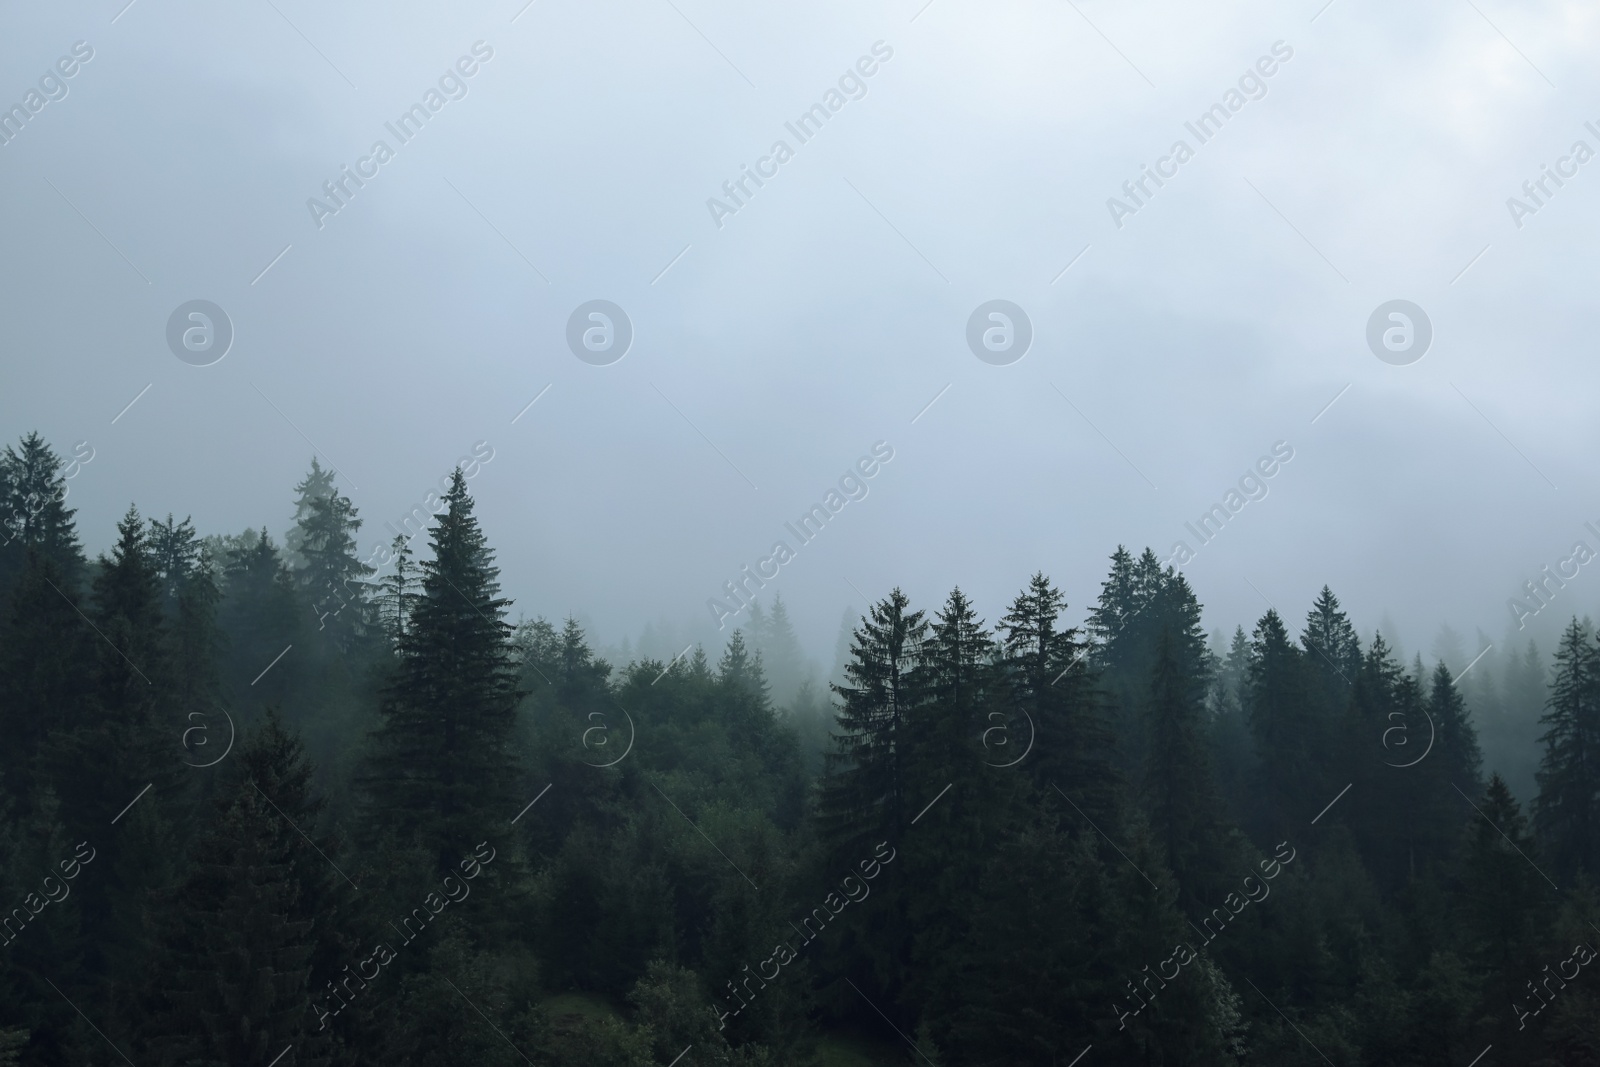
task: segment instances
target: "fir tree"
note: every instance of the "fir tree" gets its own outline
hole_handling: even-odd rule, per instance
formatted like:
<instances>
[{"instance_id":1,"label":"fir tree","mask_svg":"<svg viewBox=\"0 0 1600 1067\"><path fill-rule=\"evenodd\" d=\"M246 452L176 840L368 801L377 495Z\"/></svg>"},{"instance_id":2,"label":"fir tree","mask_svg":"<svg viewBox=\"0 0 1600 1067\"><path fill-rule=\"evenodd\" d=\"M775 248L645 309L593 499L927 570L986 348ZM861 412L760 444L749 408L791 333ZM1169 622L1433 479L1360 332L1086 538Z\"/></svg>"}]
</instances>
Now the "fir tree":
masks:
<instances>
[{"instance_id":1,"label":"fir tree","mask_svg":"<svg viewBox=\"0 0 1600 1067\"><path fill-rule=\"evenodd\" d=\"M1170 632L1163 632L1151 678L1146 717L1149 753L1143 771L1142 796L1164 864L1178 882L1182 909L1191 913L1204 910L1210 900L1219 899L1218 879L1224 866L1232 859L1204 739L1200 681L1183 669L1177 642Z\"/></svg>"},{"instance_id":2,"label":"fir tree","mask_svg":"<svg viewBox=\"0 0 1600 1067\"><path fill-rule=\"evenodd\" d=\"M509 626L503 617L509 601L499 597L498 568L475 516L465 477L457 467L444 500L446 509L430 532L431 559L421 562L421 592L413 605L393 679L384 692L367 781L371 804L368 817L371 824L392 827L403 839L410 838L436 858L441 870L452 867L462 850L483 837L484 828L506 819L512 800L517 765L511 747L518 697Z\"/></svg>"},{"instance_id":3,"label":"fir tree","mask_svg":"<svg viewBox=\"0 0 1600 1067\"><path fill-rule=\"evenodd\" d=\"M1460 885L1460 905L1467 952L1486 980L1484 1005L1489 1021L1499 1034L1508 1036L1517 1030L1511 1008L1512 1001L1528 998L1522 982L1538 970L1538 937L1552 889L1539 870L1539 854L1520 809L1503 780L1493 774L1485 793L1474 801L1478 811L1468 813L1471 822L1464 854Z\"/></svg>"},{"instance_id":4,"label":"fir tree","mask_svg":"<svg viewBox=\"0 0 1600 1067\"><path fill-rule=\"evenodd\" d=\"M380 620L383 631L392 648L397 649L405 635L414 595L415 580L412 550L409 539L402 535L396 535L391 546L394 555L395 569L392 574L382 579L380 585Z\"/></svg>"},{"instance_id":5,"label":"fir tree","mask_svg":"<svg viewBox=\"0 0 1600 1067\"><path fill-rule=\"evenodd\" d=\"M336 492L334 483L335 471L322 468L315 454L311 460L311 466L305 478L294 486L296 496L293 522L284 539L284 554L289 565L296 570L305 567L308 561L303 552L306 539L306 530L318 505Z\"/></svg>"},{"instance_id":6,"label":"fir tree","mask_svg":"<svg viewBox=\"0 0 1600 1067\"><path fill-rule=\"evenodd\" d=\"M1023 758L1023 750L1032 745L1022 772L1031 776L1042 793L1054 786L1064 790L1096 823L1109 824L1115 819L1120 782L1115 763L1114 741L1099 706L1093 678L1087 661L1089 649L1075 628L1060 626L1059 619L1066 604L1064 595L1041 572L1034 575L997 626L1001 636L1007 706L1002 712L1004 745L988 746L989 728L984 730L987 763L1006 764Z\"/></svg>"},{"instance_id":7,"label":"fir tree","mask_svg":"<svg viewBox=\"0 0 1600 1067\"><path fill-rule=\"evenodd\" d=\"M199 565L201 554L201 543L189 518L175 523L170 512L165 521L150 519L148 533L149 554L160 586L162 602L169 618L175 615L180 594Z\"/></svg>"},{"instance_id":8,"label":"fir tree","mask_svg":"<svg viewBox=\"0 0 1600 1067\"><path fill-rule=\"evenodd\" d=\"M90 668L98 654L94 644L101 641L62 590L70 583L53 558L29 549L26 565L10 601L0 646L0 736L6 739L0 747L0 782L25 809L37 798L40 785L33 762L50 732L66 734L89 723L92 680Z\"/></svg>"},{"instance_id":9,"label":"fir tree","mask_svg":"<svg viewBox=\"0 0 1600 1067\"><path fill-rule=\"evenodd\" d=\"M844 667L848 684L832 686L840 701L836 750L828 759L829 776L822 785L821 828L837 854L852 863L856 853L880 840L902 840L913 811L908 811L906 754L911 718L920 701L913 674L927 630L923 611L910 611L908 599L898 588L871 608L854 632L851 662Z\"/></svg>"},{"instance_id":10,"label":"fir tree","mask_svg":"<svg viewBox=\"0 0 1600 1067\"><path fill-rule=\"evenodd\" d=\"M1284 840L1288 827L1299 823L1324 802L1327 738L1319 736L1311 721L1306 654L1291 642L1277 611L1270 609L1256 625L1250 650L1247 685L1249 722L1259 751L1264 755L1259 765L1261 804L1254 810L1254 829L1262 843Z\"/></svg>"},{"instance_id":11,"label":"fir tree","mask_svg":"<svg viewBox=\"0 0 1600 1067\"><path fill-rule=\"evenodd\" d=\"M371 619L365 579L374 570L358 558L356 534L363 523L350 499L334 490L329 473L319 471L313 459L313 469L298 487L296 523L286 553L299 562L293 567L296 585L316 616L319 631L326 631L343 651L349 651L353 643L366 635Z\"/></svg>"},{"instance_id":12,"label":"fir tree","mask_svg":"<svg viewBox=\"0 0 1600 1067\"><path fill-rule=\"evenodd\" d=\"M1538 776L1540 791L1534 806L1534 820L1542 845L1562 878L1582 872L1592 879L1600 874L1600 649L1587 628L1574 619L1563 633L1555 655L1555 669L1545 715L1539 721L1548 728L1541 739L1546 749Z\"/></svg>"},{"instance_id":13,"label":"fir tree","mask_svg":"<svg viewBox=\"0 0 1600 1067\"><path fill-rule=\"evenodd\" d=\"M300 831L314 832L320 803L309 793L310 772L297 741L270 711L264 727L243 739L195 852L198 862L180 886L160 896L165 925L157 977L146 1003L145 1041L160 1064L267 1062L291 1045L297 1065L331 1063L331 1032L319 1022L313 1004L326 998L323 981L346 977L334 972L340 949L356 961L358 949L335 934L342 896L325 856L336 848L327 838L311 850Z\"/></svg>"},{"instance_id":14,"label":"fir tree","mask_svg":"<svg viewBox=\"0 0 1600 1067\"><path fill-rule=\"evenodd\" d=\"M66 467L76 474L78 459L66 465L36 431L22 437L17 448L8 445L0 454L0 596L7 596L26 561L26 551L30 548L51 559L67 580L64 588L75 593L84 563L73 519L76 510L64 506L68 493Z\"/></svg>"}]
</instances>

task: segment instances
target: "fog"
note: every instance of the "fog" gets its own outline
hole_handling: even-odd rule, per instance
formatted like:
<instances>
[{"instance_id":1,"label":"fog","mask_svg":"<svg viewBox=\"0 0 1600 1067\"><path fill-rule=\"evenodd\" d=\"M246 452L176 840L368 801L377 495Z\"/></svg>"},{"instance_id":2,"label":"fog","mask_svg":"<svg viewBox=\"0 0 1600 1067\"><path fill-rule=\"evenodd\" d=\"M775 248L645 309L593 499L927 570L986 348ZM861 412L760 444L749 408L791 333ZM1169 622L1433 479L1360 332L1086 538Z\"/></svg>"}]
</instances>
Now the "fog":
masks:
<instances>
[{"instance_id":1,"label":"fog","mask_svg":"<svg viewBox=\"0 0 1600 1067\"><path fill-rule=\"evenodd\" d=\"M1081 619L1118 544L1174 556L1206 607L1206 628L1250 625L1270 604L1297 621L1323 583L1335 589L1365 637L1385 616L1406 653L1429 650L1439 626L1520 644L1600 605L1600 581L1582 569L1522 631L1507 601L1592 535L1595 368L1589 310L1600 182L1574 142L1600 149L1594 53L1600 16L1591 6L1304 4L910 3L757 8L704 2L311 5L292 0L233 5L119 0L10 8L0 40L0 103L24 106L0 151L6 234L0 286L5 345L0 423L93 453L69 486L90 554L109 548L121 512L191 514L202 534L289 527L293 486L316 454L360 510L365 559L463 456L489 454L470 484L517 613L581 619L603 647L637 640L650 621L715 645L737 624L706 603L785 540L793 550L761 592L787 601L809 655L829 665L840 620L897 585L928 606L958 582L991 620L1036 568L1052 575ZM234 332L225 357L202 367L174 356L167 322L192 299L219 306ZM1423 357L1397 366L1368 347L1368 318L1392 299L1420 306L1433 333ZM968 346L968 318L992 299L1022 308L1032 335L1022 358L997 366ZM584 361L568 346L568 318L593 299L621 307L633 336L621 359ZM878 445L893 454L809 543L785 532ZM1206 543L1188 529L1244 479L1246 501ZM1268 478L1249 473L1276 447L1293 455ZM1187 127L1222 102L1204 140ZM421 129L391 130L418 103Z\"/></svg>"}]
</instances>

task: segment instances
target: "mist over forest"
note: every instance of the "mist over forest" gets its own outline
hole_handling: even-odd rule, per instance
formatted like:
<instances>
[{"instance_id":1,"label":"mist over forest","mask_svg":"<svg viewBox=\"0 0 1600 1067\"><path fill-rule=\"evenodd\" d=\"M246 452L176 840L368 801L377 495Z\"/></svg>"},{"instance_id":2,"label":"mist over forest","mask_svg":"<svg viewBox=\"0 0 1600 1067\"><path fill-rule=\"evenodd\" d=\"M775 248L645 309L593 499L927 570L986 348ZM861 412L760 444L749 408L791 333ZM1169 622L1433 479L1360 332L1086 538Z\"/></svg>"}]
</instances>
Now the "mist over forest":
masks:
<instances>
[{"instance_id":1,"label":"mist over forest","mask_svg":"<svg viewBox=\"0 0 1600 1067\"><path fill-rule=\"evenodd\" d=\"M1590 882L1600 861L1600 640L1587 620L1570 619L1554 648L1476 654L1446 625L1429 659L1357 630L1329 587L1297 618L1268 607L1250 626L1211 630L1187 577L1150 551L1117 546L1081 622L1042 571L986 618L959 587L927 606L892 588L844 626L827 676L799 640L781 597L751 599L724 643L687 645L647 624L635 649L600 650L577 620L525 616L501 590L495 534L478 520L465 464L451 471L427 528L396 533L379 569L357 555L364 517L316 458L292 491L294 525L216 533L128 508L107 552L86 554L67 489L74 463L33 432L1 451L0 712L5 962L3 1056L13 1064L319 1062L627 1064L669 1063L1047 1063L1091 1052L1122 1063L1450 1063L1488 1044L1530 1063L1588 1063L1600 995L1579 982L1600 908Z\"/></svg>"},{"instance_id":2,"label":"mist over forest","mask_svg":"<svg viewBox=\"0 0 1600 1067\"><path fill-rule=\"evenodd\" d=\"M895 0L742 6L722 0L61 1L0 11L0 1067L1600 1067L1600 493L1593 280L1600 269L1600 5L1232 0Z\"/></svg>"}]
</instances>

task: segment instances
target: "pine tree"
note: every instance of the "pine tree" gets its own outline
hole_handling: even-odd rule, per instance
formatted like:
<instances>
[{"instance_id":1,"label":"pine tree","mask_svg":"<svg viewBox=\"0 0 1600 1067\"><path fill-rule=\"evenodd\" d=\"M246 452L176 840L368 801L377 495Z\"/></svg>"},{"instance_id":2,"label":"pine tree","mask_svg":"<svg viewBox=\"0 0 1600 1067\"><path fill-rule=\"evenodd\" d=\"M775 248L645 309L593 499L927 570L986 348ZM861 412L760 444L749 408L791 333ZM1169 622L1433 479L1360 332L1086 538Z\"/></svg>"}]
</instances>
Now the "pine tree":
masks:
<instances>
[{"instance_id":1,"label":"pine tree","mask_svg":"<svg viewBox=\"0 0 1600 1067\"><path fill-rule=\"evenodd\" d=\"M311 605L320 631L326 631L340 649L346 651L367 634L371 621L366 580L374 569L358 558L356 533L363 524L351 499L333 489L329 472L321 472L313 459L313 469L296 488L299 493L295 526L285 554L299 561L293 568L296 586Z\"/></svg>"},{"instance_id":2,"label":"pine tree","mask_svg":"<svg viewBox=\"0 0 1600 1067\"><path fill-rule=\"evenodd\" d=\"M1116 769L1114 743L1108 724L1104 721L1088 659L1089 648L1075 628L1059 626L1065 597L1042 572L1035 574L997 625L1002 641L1006 704L1002 711L1003 743L987 744L994 721L983 730L986 763L1005 764L1024 759L1023 751L1033 746L1021 768L1045 795L1054 787L1062 789L1099 825L1111 824L1117 817L1120 777Z\"/></svg>"},{"instance_id":3,"label":"pine tree","mask_svg":"<svg viewBox=\"0 0 1600 1067\"><path fill-rule=\"evenodd\" d=\"M1593 879L1600 875L1600 648L1587 628L1574 619L1563 633L1555 656L1555 669L1545 715L1539 721L1548 727L1541 739L1546 748L1538 776L1540 791L1534 806L1534 821L1543 847L1561 877L1570 877L1580 872Z\"/></svg>"},{"instance_id":4,"label":"pine tree","mask_svg":"<svg viewBox=\"0 0 1600 1067\"><path fill-rule=\"evenodd\" d=\"M1162 630L1183 631L1181 655L1185 660L1193 653L1197 665L1204 660L1204 639L1198 634L1199 614L1185 579L1170 567L1164 572L1155 554L1147 547L1136 560L1120 545L1112 557L1112 569L1103 585L1098 603L1089 612L1088 630L1092 640L1091 665L1098 670L1100 686L1108 698L1107 709L1120 751L1132 766L1141 767L1146 757L1149 738L1143 728L1142 715Z\"/></svg>"},{"instance_id":5,"label":"pine tree","mask_svg":"<svg viewBox=\"0 0 1600 1067\"><path fill-rule=\"evenodd\" d=\"M805 658L781 594L775 596L770 613L764 612L758 602L752 602L748 629L754 649L760 654L775 705L788 706L794 699L807 675Z\"/></svg>"},{"instance_id":6,"label":"pine tree","mask_svg":"<svg viewBox=\"0 0 1600 1067\"><path fill-rule=\"evenodd\" d=\"M305 478L294 486L296 497L293 523L284 538L286 562L294 569L304 568L308 561L303 552L306 535L306 527L318 505L336 492L334 483L335 471L322 468L315 454L311 460L311 466Z\"/></svg>"},{"instance_id":7,"label":"pine tree","mask_svg":"<svg viewBox=\"0 0 1600 1067\"><path fill-rule=\"evenodd\" d=\"M202 545L189 518L175 523L170 512L165 521L149 519L148 540L150 556L161 590L161 599L169 619L175 615L180 594L199 564Z\"/></svg>"},{"instance_id":8,"label":"pine tree","mask_svg":"<svg viewBox=\"0 0 1600 1067\"><path fill-rule=\"evenodd\" d=\"M1464 854L1460 885L1460 911L1468 955L1486 981L1484 1004L1490 1024L1503 1036L1515 1033L1512 1001L1529 999L1522 982L1538 971L1539 935L1553 891L1539 869L1540 856L1518 805L1501 777L1493 775L1483 796L1474 800L1479 812L1467 812L1471 822Z\"/></svg>"},{"instance_id":9,"label":"pine tree","mask_svg":"<svg viewBox=\"0 0 1600 1067\"><path fill-rule=\"evenodd\" d=\"M144 916L149 894L165 882L174 861L173 828L183 815L186 780L179 765L182 724L174 717L169 632L163 618L160 587L147 542L145 523L132 507L118 525L118 538L109 557L100 557L89 610L97 637L90 645L88 709L76 730L51 735L39 764L61 799L62 822L70 826L108 826L117 817L117 832L95 843L99 876L78 888L85 946L85 969L98 984L94 1002L113 1019L136 1012L131 996L152 937Z\"/></svg>"},{"instance_id":10,"label":"pine tree","mask_svg":"<svg viewBox=\"0 0 1600 1067\"><path fill-rule=\"evenodd\" d=\"M1262 807L1256 789L1261 763L1250 727L1249 708L1249 675L1252 647L1241 625L1236 627L1230 642L1224 645L1220 629L1213 633L1213 647L1223 649L1210 698L1210 745L1218 787L1223 796L1230 819L1242 827L1252 822L1256 811Z\"/></svg>"},{"instance_id":11,"label":"pine tree","mask_svg":"<svg viewBox=\"0 0 1600 1067\"><path fill-rule=\"evenodd\" d=\"M221 627L229 636L224 672L235 705L253 711L267 705L295 708L299 703L291 700L297 662L277 662L293 643L304 643L302 635L307 626L309 612L303 609L291 577L274 542L264 528L227 553L224 593L218 612Z\"/></svg>"},{"instance_id":12,"label":"pine tree","mask_svg":"<svg viewBox=\"0 0 1600 1067\"><path fill-rule=\"evenodd\" d=\"M1300 640L1312 669L1324 675L1327 687L1335 694L1334 706L1342 710L1343 700L1361 667L1362 655L1358 636L1342 610L1338 599L1325 584L1308 614ZM1333 684L1333 678L1342 683L1342 688Z\"/></svg>"},{"instance_id":13,"label":"pine tree","mask_svg":"<svg viewBox=\"0 0 1600 1067\"><path fill-rule=\"evenodd\" d=\"M908 600L897 587L888 597L871 607L854 632L851 662L844 667L848 684L831 686L840 701L836 749L827 760L829 774L823 785L819 827L835 853L853 864L857 853L881 840L904 840L904 831L915 811L908 811L905 758L911 717L920 700L913 673L927 629L923 611L910 611Z\"/></svg>"},{"instance_id":14,"label":"pine tree","mask_svg":"<svg viewBox=\"0 0 1600 1067\"><path fill-rule=\"evenodd\" d=\"M1432 676L1428 710L1438 734L1435 751L1438 756L1442 775L1470 795L1479 794L1483 789L1482 770L1483 758L1476 729L1462 693L1457 687L1450 668L1442 661L1437 664Z\"/></svg>"},{"instance_id":15,"label":"pine tree","mask_svg":"<svg viewBox=\"0 0 1600 1067\"><path fill-rule=\"evenodd\" d=\"M483 829L507 818L516 779L516 761L511 748L519 695L508 624L503 617L509 601L499 597L498 567L475 516L465 477L457 467L444 500L446 509L430 532L431 559L421 562L421 592L411 608L409 628L400 641L400 662L382 700L374 754L367 776L371 824L391 827L436 858L441 870L451 868L462 850L483 837Z\"/></svg>"},{"instance_id":16,"label":"pine tree","mask_svg":"<svg viewBox=\"0 0 1600 1067\"><path fill-rule=\"evenodd\" d=\"M145 1041L161 1064L268 1062L287 1046L293 1046L296 1065L330 1063L331 1033L319 1025L312 1004L326 998L325 981L343 978L338 964L359 961L358 946L340 936L338 918L345 905L338 876L324 857L338 851L326 837L310 849L300 831L314 832L321 803L309 793L310 770L297 740L270 710L264 726L241 740L237 760L230 763L211 816L195 850L196 865L180 886L159 895L163 926L162 951L146 1006Z\"/></svg>"},{"instance_id":17,"label":"pine tree","mask_svg":"<svg viewBox=\"0 0 1600 1067\"><path fill-rule=\"evenodd\" d=\"M18 449L8 445L0 454L0 599L8 595L26 562L26 551L31 548L52 561L67 580L63 588L74 594L85 563L73 520L75 510L64 506L68 493L66 467L76 474L79 460L66 465L36 431L21 438Z\"/></svg>"},{"instance_id":18,"label":"pine tree","mask_svg":"<svg viewBox=\"0 0 1600 1067\"><path fill-rule=\"evenodd\" d=\"M89 722L92 687L91 667L97 656L95 645L100 640L64 592L70 581L53 558L29 549L26 565L10 600L0 641L0 738L0 783L25 810L37 799L39 786L34 761L50 732L69 733Z\"/></svg>"},{"instance_id":19,"label":"pine tree","mask_svg":"<svg viewBox=\"0 0 1600 1067\"><path fill-rule=\"evenodd\" d=\"M906 889L905 919L912 933L909 971L901 998L907 1023L919 1017L919 1006L937 998L937 990L954 984L977 901L976 892L992 849L1014 831L1017 821L1013 801L1028 780L1022 775L986 766L980 739L993 711L1003 715L994 641L960 588L951 591L919 647L915 686L919 696L902 746L908 795L918 810L905 831L902 867L896 874Z\"/></svg>"},{"instance_id":20,"label":"pine tree","mask_svg":"<svg viewBox=\"0 0 1600 1067\"><path fill-rule=\"evenodd\" d=\"M380 619L383 631L392 648L398 649L405 634L414 596L413 590L415 585L413 554L409 540L403 535L396 535L391 546L394 555L395 569L392 574L382 579L380 585Z\"/></svg>"},{"instance_id":21,"label":"pine tree","mask_svg":"<svg viewBox=\"0 0 1600 1067\"><path fill-rule=\"evenodd\" d=\"M1247 685L1249 722L1259 751L1265 754L1259 765L1261 803L1254 809L1253 827L1261 844L1285 839L1291 826L1298 825L1325 802L1326 766L1330 737L1311 720L1310 677L1322 677L1308 670L1307 657L1318 653L1301 651L1290 639L1277 611L1270 609L1256 625L1250 650Z\"/></svg>"},{"instance_id":22,"label":"pine tree","mask_svg":"<svg viewBox=\"0 0 1600 1067\"><path fill-rule=\"evenodd\" d=\"M1164 864L1178 882L1180 908L1193 915L1221 897L1218 878L1233 858L1203 734L1202 705L1204 680L1185 670L1178 640L1170 631L1163 631L1152 673L1145 720L1149 740L1141 793Z\"/></svg>"}]
</instances>

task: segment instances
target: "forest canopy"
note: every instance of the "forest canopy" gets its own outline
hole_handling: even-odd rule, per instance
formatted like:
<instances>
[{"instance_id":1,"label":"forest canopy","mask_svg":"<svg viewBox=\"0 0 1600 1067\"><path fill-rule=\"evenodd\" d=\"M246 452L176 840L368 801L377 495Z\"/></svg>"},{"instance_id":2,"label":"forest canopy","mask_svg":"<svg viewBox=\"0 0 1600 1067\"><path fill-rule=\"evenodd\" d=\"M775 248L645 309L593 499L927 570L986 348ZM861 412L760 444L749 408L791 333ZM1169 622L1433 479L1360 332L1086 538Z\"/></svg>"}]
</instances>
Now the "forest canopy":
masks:
<instances>
[{"instance_id":1,"label":"forest canopy","mask_svg":"<svg viewBox=\"0 0 1600 1067\"><path fill-rule=\"evenodd\" d=\"M69 463L32 433L0 454L0 1065L603 1064L1467 1064L1492 1046L1494 1063L1600 1064L1600 984L1587 970L1600 929L1600 642L1588 620L1572 619L1549 658L1531 645L1470 662L1461 648L1407 662L1380 633L1363 639L1326 586L1298 622L1269 608L1249 629L1208 633L1190 582L1152 553L1116 548L1097 596L1073 626L1065 594L1041 572L987 618L958 586L939 604L914 605L892 581L850 626L830 682L808 663L781 600L755 605L720 649L608 661L576 621L516 618L460 468L425 530L395 538L381 573L357 555L358 509L316 460L294 490L291 529L214 533L128 508L103 554L88 558L65 489Z\"/></svg>"}]
</instances>

